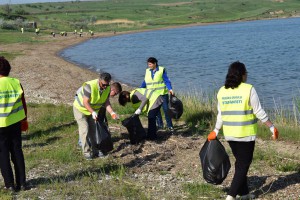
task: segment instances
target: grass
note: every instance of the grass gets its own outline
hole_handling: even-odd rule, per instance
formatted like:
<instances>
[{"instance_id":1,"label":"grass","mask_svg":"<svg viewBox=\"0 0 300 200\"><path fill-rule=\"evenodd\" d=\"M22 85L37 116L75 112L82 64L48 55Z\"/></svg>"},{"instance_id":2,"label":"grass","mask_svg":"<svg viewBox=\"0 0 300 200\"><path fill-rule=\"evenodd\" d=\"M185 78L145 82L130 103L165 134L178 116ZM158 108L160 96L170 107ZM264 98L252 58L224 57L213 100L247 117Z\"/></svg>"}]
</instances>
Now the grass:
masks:
<instances>
[{"instance_id":1,"label":"grass","mask_svg":"<svg viewBox=\"0 0 300 200\"><path fill-rule=\"evenodd\" d=\"M299 15L300 11L300 6L297 0L292 0L279 3L275 1L263 0L247 0L241 1L229 0L225 1L221 0L214 1L206 0L200 0L196 1L184 0L180 1L180 3L176 0L166 0L162 1L156 0L124 0L122 1L112 0L110 1L104 1L82 2L78 1L50 3L40 3L20 5L10 5L11 10L10 18L21 16L26 19L24 23L36 21L41 30L41 34L48 34L53 31L58 33L62 31L67 31L69 32L83 28L85 32L92 30L96 32L126 31L159 28L170 26L212 22L218 22L244 20L252 20L269 18L286 17ZM34 34L34 28L26 28L25 31L29 36L23 35L22 37L11 37L11 39L3 41L2 33L0 42L10 42L34 41L30 36ZM98 20L117 20L115 19L128 20L132 23L123 22L104 24L97 23ZM0 9L0 19L6 16L5 9ZM19 28L23 25L18 22L14 27L19 33ZM276 14L273 13L283 10Z\"/></svg>"}]
</instances>

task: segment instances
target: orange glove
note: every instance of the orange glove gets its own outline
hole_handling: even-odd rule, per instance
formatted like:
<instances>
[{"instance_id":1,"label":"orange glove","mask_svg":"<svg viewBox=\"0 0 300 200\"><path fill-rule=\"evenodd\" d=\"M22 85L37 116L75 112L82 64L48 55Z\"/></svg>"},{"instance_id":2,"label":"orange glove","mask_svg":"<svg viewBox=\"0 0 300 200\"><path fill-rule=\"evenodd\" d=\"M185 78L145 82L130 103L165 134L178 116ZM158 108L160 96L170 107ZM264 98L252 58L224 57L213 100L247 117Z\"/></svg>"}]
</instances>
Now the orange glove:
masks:
<instances>
[{"instance_id":1,"label":"orange glove","mask_svg":"<svg viewBox=\"0 0 300 200\"><path fill-rule=\"evenodd\" d=\"M118 120L119 118L119 117L114 111L113 113L112 111L111 116L114 120Z\"/></svg>"},{"instance_id":2,"label":"orange glove","mask_svg":"<svg viewBox=\"0 0 300 200\"><path fill-rule=\"evenodd\" d=\"M272 136L273 140L277 140L279 136L279 132L278 132L277 128L276 128L272 125L270 128L271 133L272 131Z\"/></svg>"},{"instance_id":3,"label":"orange glove","mask_svg":"<svg viewBox=\"0 0 300 200\"><path fill-rule=\"evenodd\" d=\"M22 120L21 123L21 130L22 132L26 132L28 129L28 121L26 120Z\"/></svg>"},{"instance_id":4,"label":"orange glove","mask_svg":"<svg viewBox=\"0 0 300 200\"><path fill-rule=\"evenodd\" d=\"M216 137L216 133L217 132L214 131L210 132L210 133L207 138L209 140L207 141L215 140L217 136Z\"/></svg>"}]
</instances>

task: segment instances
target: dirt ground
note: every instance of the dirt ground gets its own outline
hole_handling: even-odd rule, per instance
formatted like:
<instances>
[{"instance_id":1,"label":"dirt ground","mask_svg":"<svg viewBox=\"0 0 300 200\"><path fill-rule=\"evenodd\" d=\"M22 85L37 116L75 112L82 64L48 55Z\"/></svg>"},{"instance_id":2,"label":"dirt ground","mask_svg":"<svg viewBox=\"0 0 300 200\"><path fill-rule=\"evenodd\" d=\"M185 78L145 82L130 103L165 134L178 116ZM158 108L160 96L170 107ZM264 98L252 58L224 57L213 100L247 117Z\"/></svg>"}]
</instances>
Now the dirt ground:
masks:
<instances>
[{"instance_id":1,"label":"dirt ground","mask_svg":"<svg viewBox=\"0 0 300 200\"><path fill-rule=\"evenodd\" d=\"M175 134L171 134L160 129L159 133L160 139L155 142L148 142L138 145L130 145L126 136L126 129L120 126L110 127L112 133L120 134L120 138L116 143L117 148L110 154L119 160L129 169L129 174L139 182L144 185L145 189L154 191L159 200L161 196L169 196L169 199L186 199L182 192L182 183L189 183L204 182L200 172L199 151L206 139L201 136L193 136L189 134L188 127L182 122L175 122ZM11 62L12 68L11 76L20 79L25 91L27 101L39 103L43 102L59 104L57 103L72 104L75 92L82 83L88 80L98 78L97 74L68 62L57 56L59 51L71 45L73 45L91 38L70 36L53 38L50 36L41 36L38 40L54 40L49 43L42 42L34 44L17 44L1 45L1 51L22 53ZM258 195L258 199L300 199L300 177L299 173L291 172L285 173L277 171L273 168L265 165L259 167L251 168L249 172L249 184L251 191ZM278 152L295 156L300 163L300 148L298 143L287 143L282 141L274 142L270 142L262 141L258 139L256 143L258 147L273 147ZM227 178L220 186L215 186L225 190L229 187L233 174L234 166L234 160L232 160L232 167ZM229 149L225 141L222 142Z\"/></svg>"}]
</instances>

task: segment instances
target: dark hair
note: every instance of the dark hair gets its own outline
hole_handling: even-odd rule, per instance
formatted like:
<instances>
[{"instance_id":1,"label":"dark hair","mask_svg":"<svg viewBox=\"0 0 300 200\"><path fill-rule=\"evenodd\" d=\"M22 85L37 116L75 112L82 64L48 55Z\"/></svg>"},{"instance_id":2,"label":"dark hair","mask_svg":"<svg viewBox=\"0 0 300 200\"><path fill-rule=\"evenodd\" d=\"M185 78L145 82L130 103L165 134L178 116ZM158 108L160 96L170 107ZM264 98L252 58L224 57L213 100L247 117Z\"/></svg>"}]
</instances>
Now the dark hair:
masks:
<instances>
[{"instance_id":1,"label":"dark hair","mask_svg":"<svg viewBox=\"0 0 300 200\"><path fill-rule=\"evenodd\" d=\"M237 61L235 62L234 62L229 66L227 76L226 74L225 87L226 89L231 88L233 89L238 87L241 83L243 80L243 75L246 75L247 71L246 72L246 68L244 64L238 61Z\"/></svg>"},{"instance_id":2,"label":"dark hair","mask_svg":"<svg viewBox=\"0 0 300 200\"><path fill-rule=\"evenodd\" d=\"M149 57L147 60L147 62L149 62L157 65L158 64L158 60L157 59L153 57Z\"/></svg>"},{"instance_id":3,"label":"dark hair","mask_svg":"<svg viewBox=\"0 0 300 200\"><path fill-rule=\"evenodd\" d=\"M108 73L101 73L100 76L100 80L105 80L103 81L110 82L111 80L111 75Z\"/></svg>"},{"instance_id":4,"label":"dark hair","mask_svg":"<svg viewBox=\"0 0 300 200\"><path fill-rule=\"evenodd\" d=\"M0 75L4 76L8 76L10 72L11 68L10 64L5 58L1 56L0 59Z\"/></svg>"},{"instance_id":5,"label":"dark hair","mask_svg":"<svg viewBox=\"0 0 300 200\"><path fill-rule=\"evenodd\" d=\"M119 98L118 101L119 99L119 104L123 106L125 106L128 101L129 103L130 99L129 100L130 96L130 93L127 91L123 91L119 94Z\"/></svg>"},{"instance_id":6,"label":"dark hair","mask_svg":"<svg viewBox=\"0 0 300 200\"><path fill-rule=\"evenodd\" d=\"M119 94L122 90L122 87L120 83L119 82L115 82L111 84L111 87L114 87L117 91Z\"/></svg>"}]
</instances>

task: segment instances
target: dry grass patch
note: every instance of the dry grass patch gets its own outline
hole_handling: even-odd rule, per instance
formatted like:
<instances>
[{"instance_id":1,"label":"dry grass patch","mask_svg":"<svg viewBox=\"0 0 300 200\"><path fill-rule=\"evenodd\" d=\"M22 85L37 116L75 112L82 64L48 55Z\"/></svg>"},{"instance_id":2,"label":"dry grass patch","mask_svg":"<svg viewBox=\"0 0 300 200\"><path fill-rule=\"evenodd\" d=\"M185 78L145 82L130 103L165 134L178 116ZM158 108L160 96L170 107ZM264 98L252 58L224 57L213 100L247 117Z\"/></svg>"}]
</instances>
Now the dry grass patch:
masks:
<instances>
[{"instance_id":1,"label":"dry grass patch","mask_svg":"<svg viewBox=\"0 0 300 200\"><path fill-rule=\"evenodd\" d=\"M98 25L107 24L113 24L117 23L128 24L133 24L136 22L126 19L114 19L112 20L97 20L94 24Z\"/></svg>"}]
</instances>

